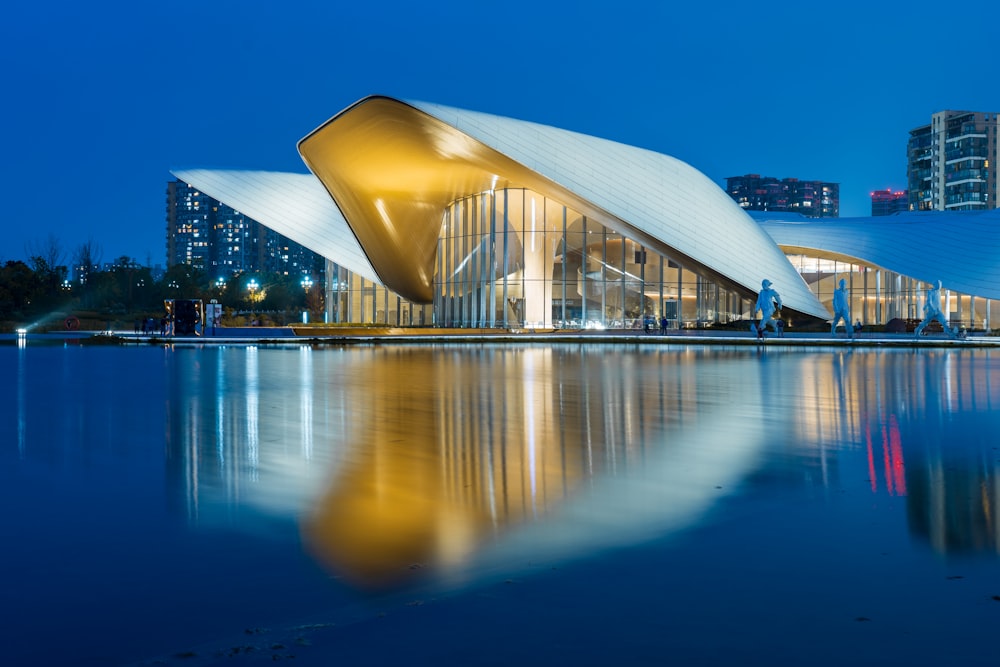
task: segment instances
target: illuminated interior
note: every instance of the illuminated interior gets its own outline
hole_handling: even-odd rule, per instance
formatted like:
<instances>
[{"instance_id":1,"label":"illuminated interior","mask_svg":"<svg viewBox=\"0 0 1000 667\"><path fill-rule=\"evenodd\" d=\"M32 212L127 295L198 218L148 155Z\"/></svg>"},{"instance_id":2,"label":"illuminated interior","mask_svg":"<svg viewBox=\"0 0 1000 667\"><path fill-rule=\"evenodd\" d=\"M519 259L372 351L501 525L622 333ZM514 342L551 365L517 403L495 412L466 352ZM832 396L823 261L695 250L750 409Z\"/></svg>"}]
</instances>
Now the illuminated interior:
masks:
<instances>
[{"instance_id":1,"label":"illuminated interior","mask_svg":"<svg viewBox=\"0 0 1000 667\"><path fill-rule=\"evenodd\" d=\"M432 324L445 327L639 328L666 317L671 328L700 326L748 319L761 274L754 271L744 283L728 275L749 269L728 259L727 269L713 268L708 257L731 239L720 229L715 242L691 236L692 231L714 232L710 229L680 229L677 243L671 244L642 225L629 222L570 187L561 184L423 110L390 98L370 97L356 103L303 139L298 146L305 162L324 185L377 273L378 282L360 279L333 262L329 265L328 316L331 321L399 326ZM724 201L720 220L735 216L727 229L737 236L748 233L747 245L761 244L761 257L776 249L719 190ZM826 316L795 274L784 283L803 312ZM684 213L672 210L653 213L659 224ZM686 238L692 249L704 248L704 260L679 248ZM771 275L788 269L786 262L763 268Z\"/></svg>"}]
</instances>

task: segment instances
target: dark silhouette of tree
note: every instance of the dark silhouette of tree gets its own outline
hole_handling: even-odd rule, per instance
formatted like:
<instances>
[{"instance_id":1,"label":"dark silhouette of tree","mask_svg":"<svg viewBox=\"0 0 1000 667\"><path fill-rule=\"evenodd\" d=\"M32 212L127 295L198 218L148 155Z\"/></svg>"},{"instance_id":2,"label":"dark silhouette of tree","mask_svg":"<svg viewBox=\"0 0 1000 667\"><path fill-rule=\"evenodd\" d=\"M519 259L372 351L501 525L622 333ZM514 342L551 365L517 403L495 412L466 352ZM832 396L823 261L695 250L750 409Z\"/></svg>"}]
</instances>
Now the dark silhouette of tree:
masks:
<instances>
[{"instance_id":1,"label":"dark silhouette of tree","mask_svg":"<svg viewBox=\"0 0 1000 667\"><path fill-rule=\"evenodd\" d=\"M49 234L45 240L30 243L25 245L26 254L30 259L36 271L38 271L37 264L49 270L56 270L60 265L65 273L64 258L64 253L60 240L53 234Z\"/></svg>"},{"instance_id":2,"label":"dark silhouette of tree","mask_svg":"<svg viewBox=\"0 0 1000 667\"><path fill-rule=\"evenodd\" d=\"M76 273L74 283L75 288L86 290L91 273L101 270L99 266L102 256L101 247L92 239L88 239L87 241L79 245L74 254L74 266Z\"/></svg>"},{"instance_id":3,"label":"dark silhouette of tree","mask_svg":"<svg viewBox=\"0 0 1000 667\"><path fill-rule=\"evenodd\" d=\"M44 292L42 286L39 282L35 273L28 265L21 261L8 261L0 270L0 319L9 319L28 316L32 313L32 303L38 300Z\"/></svg>"},{"instance_id":4,"label":"dark silhouette of tree","mask_svg":"<svg viewBox=\"0 0 1000 667\"><path fill-rule=\"evenodd\" d=\"M312 317L321 317L324 310L325 304L324 293L322 285L318 281L313 283L306 293L306 309L310 312Z\"/></svg>"}]
</instances>

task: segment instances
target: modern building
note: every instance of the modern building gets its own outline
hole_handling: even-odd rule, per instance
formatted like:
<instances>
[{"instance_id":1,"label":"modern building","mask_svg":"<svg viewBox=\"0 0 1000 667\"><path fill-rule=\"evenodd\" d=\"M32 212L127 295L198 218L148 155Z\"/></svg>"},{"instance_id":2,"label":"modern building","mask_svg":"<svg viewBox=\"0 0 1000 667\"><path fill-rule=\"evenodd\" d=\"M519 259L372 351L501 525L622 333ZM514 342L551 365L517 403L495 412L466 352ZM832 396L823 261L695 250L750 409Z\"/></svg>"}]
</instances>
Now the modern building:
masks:
<instances>
[{"instance_id":1,"label":"modern building","mask_svg":"<svg viewBox=\"0 0 1000 667\"><path fill-rule=\"evenodd\" d=\"M865 323L885 323L892 319L920 320L927 287L941 280L945 287L942 307L953 324L979 329L1000 327L1000 308L992 308L992 301L1000 297L1000 210L989 211L905 212L890 216L821 221L790 214L751 213L753 217L785 252L789 260L824 305L831 309L834 291L840 279L846 279L850 292L852 317Z\"/></svg>"},{"instance_id":2,"label":"modern building","mask_svg":"<svg viewBox=\"0 0 1000 667\"><path fill-rule=\"evenodd\" d=\"M748 174L743 176L727 177L727 192L744 210L753 211L784 212L798 213L807 217L826 218L839 217L839 184L793 178L780 179L756 174Z\"/></svg>"},{"instance_id":3,"label":"modern building","mask_svg":"<svg viewBox=\"0 0 1000 667\"><path fill-rule=\"evenodd\" d=\"M175 180L167 183L167 249L168 265L187 264L204 269L212 279L225 278L240 272L264 272L286 274L322 275L325 265L322 257L228 205L206 194L190 184Z\"/></svg>"},{"instance_id":4,"label":"modern building","mask_svg":"<svg viewBox=\"0 0 1000 667\"><path fill-rule=\"evenodd\" d=\"M909 210L908 195L907 191L894 191L888 188L884 190L878 190L871 193L871 214L873 217L890 215Z\"/></svg>"},{"instance_id":5,"label":"modern building","mask_svg":"<svg viewBox=\"0 0 1000 667\"><path fill-rule=\"evenodd\" d=\"M174 171L175 177L299 242L327 259L327 317L332 322L474 328L638 328L649 318L666 318L672 328L732 324L740 326L753 316L752 306L763 279L771 280L782 296L785 316L793 320L828 319L833 280L848 273L858 318L867 324L914 314L926 284L942 279L961 319L989 317L991 301L1000 297L1000 223L974 214L934 214L916 221L895 216L840 221L780 213L747 214L729 195L693 167L663 154L534 123L425 103L373 96L353 104L299 142L299 151L312 173L202 170Z\"/></svg>"},{"instance_id":6,"label":"modern building","mask_svg":"<svg viewBox=\"0 0 1000 667\"><path fill-rule=\"evenodd\" d=\"M997 208L997 185L996 162L1000 138L997 113L946 110L933 114L930 124L911 130L908 145L908 164L907 173L910 210L983 210Z\"/></svg>"}]
</instances>

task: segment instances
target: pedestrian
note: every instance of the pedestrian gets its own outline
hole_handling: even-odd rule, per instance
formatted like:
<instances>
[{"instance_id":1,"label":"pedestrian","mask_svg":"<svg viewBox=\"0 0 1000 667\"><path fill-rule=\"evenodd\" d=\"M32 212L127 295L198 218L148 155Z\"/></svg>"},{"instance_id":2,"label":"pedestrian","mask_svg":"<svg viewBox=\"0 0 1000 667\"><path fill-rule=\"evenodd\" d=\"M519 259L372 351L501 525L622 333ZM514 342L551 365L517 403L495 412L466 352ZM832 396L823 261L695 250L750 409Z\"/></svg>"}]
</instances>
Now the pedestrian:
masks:
<instances>
[{"instance_id":1,"label":"pedestrian","mask_svg":"<svg viewBox=\"0 0 1000 667\"><path fill-rule=\"evenodd\" d=\"M660 331L661 335L665 335L667 330L668 320L664 315L660 320Z\"/></svg>"}]
</instances>

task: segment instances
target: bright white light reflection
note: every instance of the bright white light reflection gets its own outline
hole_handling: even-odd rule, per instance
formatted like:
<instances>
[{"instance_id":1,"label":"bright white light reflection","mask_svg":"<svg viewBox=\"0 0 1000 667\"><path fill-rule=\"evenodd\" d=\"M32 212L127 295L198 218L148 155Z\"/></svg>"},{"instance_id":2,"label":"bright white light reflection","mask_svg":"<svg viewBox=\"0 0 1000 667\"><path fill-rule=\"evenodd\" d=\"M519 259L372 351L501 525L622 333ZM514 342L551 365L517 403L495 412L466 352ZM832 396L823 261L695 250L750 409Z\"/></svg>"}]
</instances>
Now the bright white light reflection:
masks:
<instances>
[{"instance_id":1,"label":"bright white light reflection","mask_svg":"<svg viewBox=\"0 0 1000 667\"><path fill-rule=\"evenodd\" d=\"M25 347L22 343L19 336L18 348L17 377L17 428L18 448L19 458L23 460L25 455L26 445L26 426L27 422L26 407L27 400L26 391L26 358Z\"/></svg>"},{"instance_id":2,"label":"bright white light reflection","mask_svg":"<svg viewBox=\"0 0 1000 667\"><path fill-rule=\"evenodd\" d=\"M374 200L374 205L381 218L383 222L387 227L392 227L390 217L387 210L384 202L380 197Z\"/></svg>"},{"instance_id":3,"label":"bright white light reflection","mask_svg":"<svg viewBox=\"0 0 1000 667\"><path fill-rule=\"evenodd\" d=\"M531 199L531 251L535 253L535 241L536 219L536 202L533 196Z\"/></svg>"},{"instance_id":4,"label":"bright white light reflection","mask_svg":"<svg viewBox=\"0 0 1000 667\"><path fill-rule=\"evenodd\" d=\"M250 346L246 352L247 413L246 411L248 463L250 467L250 477L252 481L258 481L259 467L259 429L258 425L259 413L259 366L258 351L256 347Z\"/></svg>"},{"instance_id":5,"label":"bright white light reflection","mask_svg":"<svg viewBox=\"0 0 1000 667\"><path fill-rule=\"evenodd\" d=\"M225 383L225 355L220 354L217 358L216 381L216 454L220 470L225 462L225 444L226 440L225 425L225 396L226 392Z\"/></svg>"},{"instance_id":6,"label":"bright white light reflection","mask_svg":"<svg viewBox=\"0 0 1000 667\"><path fill-rule=\"evenodd\" d=\"M301 346L299 356L300 400L301 448L303 457L307 460L311 460L313 456L313 433L312 429L313 411L313 363L312 349L307 346Z\"/></svg>"}]
</instances>

